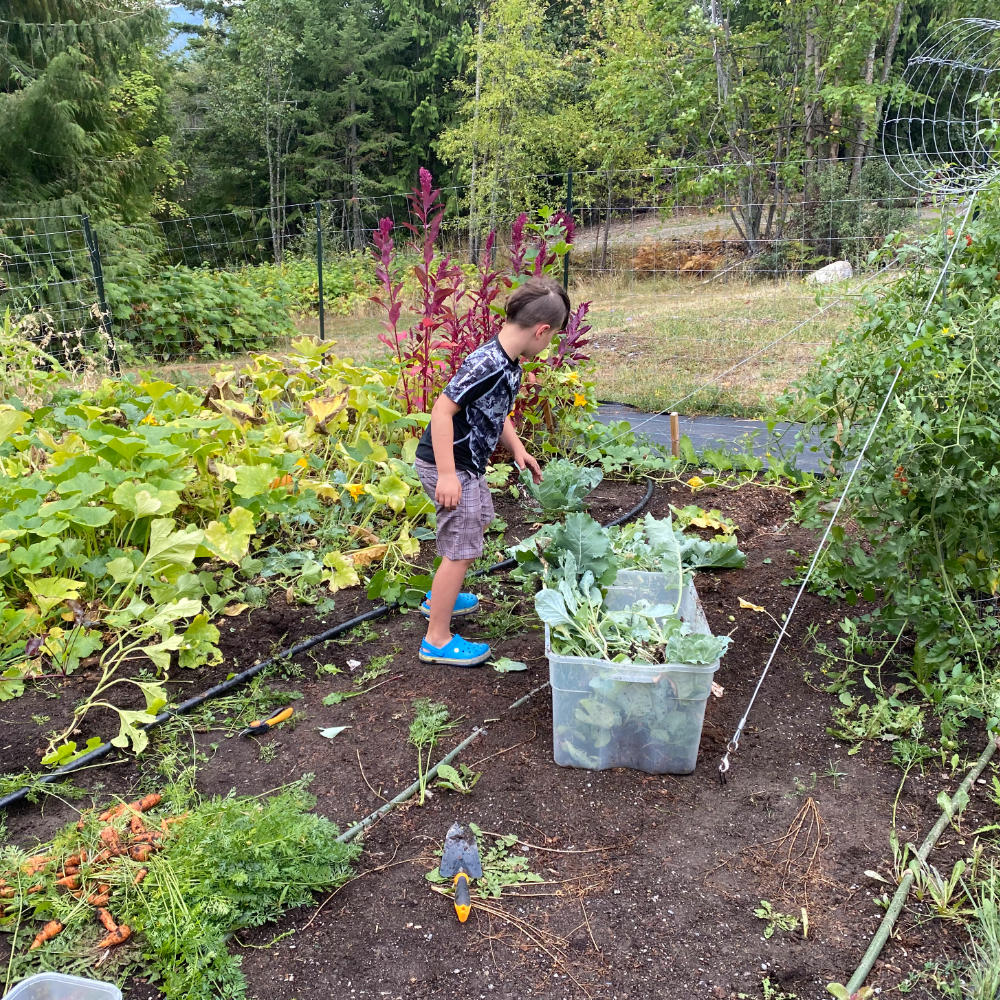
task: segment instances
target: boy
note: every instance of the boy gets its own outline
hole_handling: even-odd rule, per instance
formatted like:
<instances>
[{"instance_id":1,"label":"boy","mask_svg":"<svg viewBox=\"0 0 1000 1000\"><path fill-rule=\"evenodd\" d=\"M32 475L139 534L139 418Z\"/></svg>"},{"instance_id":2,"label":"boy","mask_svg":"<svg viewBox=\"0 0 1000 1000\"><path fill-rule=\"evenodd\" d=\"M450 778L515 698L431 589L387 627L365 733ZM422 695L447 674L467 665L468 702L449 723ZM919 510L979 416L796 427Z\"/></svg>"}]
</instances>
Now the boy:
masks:
<instances>
[{"instance_id":1,"label":"boy","mask_svg":"<svg viewBox=\"0 0 1000 1000\"><path fill-rule=\"evenodd\" d=\"M511 453L516 466L529 469L536 484L542 480L540 467L518 438L510 418L521 381L520 357L536 357L566 325L570 310L569 298L563 288L550 278L537 277L519 286L507 300L505 324L495 337L469 354L432 408L431 419L419 443L414 464L426 492L435 502L437 514L437 550L442 559L420 611L430 620L418 654L422 661L464 667L479 666L491 656L489 644L469 642L451 632L451 615L469 615L479 607L474 594L459 592L468 568L483 552L484 533L495 513L484 475L487 463L499 440Z\"/></svg>"}]
</instances>

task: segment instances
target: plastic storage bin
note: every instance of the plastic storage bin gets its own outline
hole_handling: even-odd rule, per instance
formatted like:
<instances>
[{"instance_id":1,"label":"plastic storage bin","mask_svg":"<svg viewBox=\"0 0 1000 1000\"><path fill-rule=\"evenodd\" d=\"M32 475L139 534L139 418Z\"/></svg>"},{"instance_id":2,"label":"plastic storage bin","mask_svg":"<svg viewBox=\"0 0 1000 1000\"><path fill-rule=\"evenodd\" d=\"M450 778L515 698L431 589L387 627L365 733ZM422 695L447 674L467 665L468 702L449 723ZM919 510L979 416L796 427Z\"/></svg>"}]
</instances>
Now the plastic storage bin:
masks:
<instances>
[{"instance_id":1,"label":"plastic storage bin","mask_svg":"<svg viewBox=\"0 0 1000 1000\"><path fill-rule=\"evenodd\" d=\"M51 972L44 972L30 977L18 984L5 996L4 1000L122 1000L122 994L116 986L104 982Z\"/></svg>"},{"instance_id":2,"label":"plastic storage bin","mask_svg":"<svg viewBox=\"0 0 1000 1000\"><path fill-rule=\"evenodd\" d=\"M551 650L549 630L546 626L546 652L549 662L553 704L553 747L556 764L596 770L625 767L655 774L689 774L695 769L706 704L719 660L711 664L659 664L614 663L601 659L559 655ZM606 605L615 610L643 598L653 603L675 604L679 583L665 574L622 571L607 593ZM693 582L682 589L679 616L696 632L710 631Z\"/></svg>"}]
</instances>

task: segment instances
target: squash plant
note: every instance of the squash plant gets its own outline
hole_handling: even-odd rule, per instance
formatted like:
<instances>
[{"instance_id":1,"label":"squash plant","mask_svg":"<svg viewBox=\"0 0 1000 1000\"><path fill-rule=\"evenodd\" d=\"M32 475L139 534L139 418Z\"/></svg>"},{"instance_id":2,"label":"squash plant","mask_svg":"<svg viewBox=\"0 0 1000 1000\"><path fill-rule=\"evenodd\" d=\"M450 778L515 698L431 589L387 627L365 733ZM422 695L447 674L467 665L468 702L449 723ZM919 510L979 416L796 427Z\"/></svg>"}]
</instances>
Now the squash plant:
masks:
<instances>
[{"instance_id":1,"label":"squash plant","mask_svg":"<svg viewBox=\"0 0 1000 1000\"><path fill-rule=\"evenodd\" d=\"M33 677L74 672L83 663L97 667L99 681L75 711L72 727L52 740L53 763L76 751L61 739L80 726L95 705L116 709L122 727L114 741L140 749L145 739L139 726L165 702L162 680L171 667L195 667L218 660L218 632L210 621L249 586L259 589L269 558L288 550L311 553L315 587L332 594L380 568L404 572L420 547L416 533L433 510L411 470L417 432L427 418L398 410L395 371L357 367L333 357L330 346L303 339L287 359L259 357L241 374L218 372L206 392L195 393L156 379L106 381L93 389L79 391L67 373L38 387L38 406L16 397L0 407L0 623L6 643L0 666L0 700L18 696ZM157 679L140 682L147 707L137 714L115 708L115 687L135 683L126 667L140 657L155 668Z\"/></svg>"}]
</instances>

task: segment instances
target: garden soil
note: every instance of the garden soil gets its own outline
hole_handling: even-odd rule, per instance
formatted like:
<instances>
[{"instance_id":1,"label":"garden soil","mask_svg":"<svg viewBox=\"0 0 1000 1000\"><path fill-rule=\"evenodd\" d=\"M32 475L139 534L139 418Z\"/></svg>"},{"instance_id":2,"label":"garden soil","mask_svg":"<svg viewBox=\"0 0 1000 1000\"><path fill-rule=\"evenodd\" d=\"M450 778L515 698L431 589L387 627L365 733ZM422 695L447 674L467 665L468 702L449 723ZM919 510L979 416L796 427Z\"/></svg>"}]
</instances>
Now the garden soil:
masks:
<instances>
[{"instance_id":1,"label":"garden soil","mask_svg":"<svg viewBox=\"0 0 1000 1000\"><path fill-rule=\"evenodd\" d=\"M781 616L792 602L795 578L816 541L793 521L789 493L756 485L697 491L679 484L658 486L647 510L658 516L690 503L720 510L736 522L747 568L697 575L697 588L713 631L734 636L716 679L723 693L710 699L695 774L659 777L621 768L598 772L555 766L544 642L528 596L500 575L479 581L481 613L461 626L465 636L490 639L498 654L527 662L528 671L515 673L427 666L416 659L423 622L415 613L390 615L298 658L289 676L269 681L276 690L297 692L294 721L260 739L229 735L222 719L195 718L201 792L258 794L310 773L318 811L347 828L415 781L417 752L406 741L415 698L444 702L456 724L434 751L436 761L478 727L483 730L458 759L482 775L468 796L432 787L426 802L396 809L366 832L357 877L313 908L294 911L269 926L234 936L252 996L265 1000L490 997L623 1000L643 993L669 998L826 997L826 982L847 982L883 914L878 901L886 887L865 874L873 869L891 880L890 828L901 772L890 763L891 745L864 744L858 750L826 733L837 698L827 692L814 638L834 644L845 608L805 593L752 713L724 785L718 765L772 648ZM459 925L449 899L424 877L435 867L445 833L454 820L479 824L489 847L500 834L519 838L511 848L539 878L474 906L469 922ZM268 606L222 622L224 664L178 677L175 698L186 697L229 674L371 606L360 592L339 594L335 613L321 618L280 595ZM917 907L906 915L870 981L888 990L931 961L958 957L965 940L962 927L929 920ZM77 676L3 706L2 769L37 768L41 747L18 737L39 731L31 715L48 715L55 726L87 684ZM937 794L961 780L932 760L924 773L910 773L895 811L900 834L918 844L938 816ZM8 833L18 844L43 839L76 815L71 805L52 799L9 811ZM150 767L119 760L77 778L103 802L151 787ZM968 831L997 820L982 788L959 828L947 832L932 860L946 868L972 844ZM593 515L606 522L639 502L643 485L604 483L589 500ZM353 679L381 657L387 668L368 693L325 707L330 692L359 690ZM499 501L510 541L532 529L518 503ZM754 915L763 903L798 920L798 928L765 934L769 923ZM136 976L123 986L129 1000L156 998L156 989ZM156 736L149 760L162 759L164 736ZM972 733L966 756L977 757L982 736ZM319 732L333 725L348 727L331 741ZM931 986L918 985L911 996L936 996Z\"/></svg>"}]
</instances>

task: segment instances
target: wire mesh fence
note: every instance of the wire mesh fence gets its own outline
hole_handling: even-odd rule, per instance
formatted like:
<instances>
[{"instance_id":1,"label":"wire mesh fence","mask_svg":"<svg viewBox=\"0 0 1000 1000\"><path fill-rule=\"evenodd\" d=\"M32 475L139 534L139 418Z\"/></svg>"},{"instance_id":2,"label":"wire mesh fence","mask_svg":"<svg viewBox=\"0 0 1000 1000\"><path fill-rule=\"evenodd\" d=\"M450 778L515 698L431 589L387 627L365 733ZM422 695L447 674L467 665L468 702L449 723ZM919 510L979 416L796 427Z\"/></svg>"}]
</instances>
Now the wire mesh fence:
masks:
<instances>
[{"instance_id":1,"label":"wire mesh fence","mask_svg":"<svg viewBox=\"0 0 1000 1000\"><path fill-rule=\"evenodd\" d=\"M21 321L34 342L58 362L73 366L90 353L113 353L110 321L106 309L102 308L100 252L87 216L42 216L38 217L0 219L0 314L8 312Z\"/></svg>"},{"instance_id":2,"label":"wire mesh fence","mask_svg":"<svg viewBox=\"0 0 1000 1000\"><path fill-rule=\"evenodd\" d=\"M131 227L104 222L89 234L83 216L0 220L0 260L4 276L0 307L38 318L39 337L50 339L61 359L81 350L109 349L116 341L127 360L221 357L235 352L266 348L296 332L296 315L317 314L322 336L325 316L357 307L373 290L373 238L382 219L390 219L397 247L414 238L419 228L412 200L404 193L219 212ZM640 282L653 278L758 281L801 277L834 260L847 260L855 273L867 269L870 255L893 231L918 229L932 213L879 156L862 162L852 160L673 166L644 169L552 173L520 178L482 176L469 185L441 188L440 200L445 211L438 248L464 263L478 263L493 230L492 262L503 268L509 259L511 228L529 206L547 206L572 218L575 230L564 278L582 281ZM530 208L529 221L539 220L539 209Z\"/></svg>"}]
</instances>

